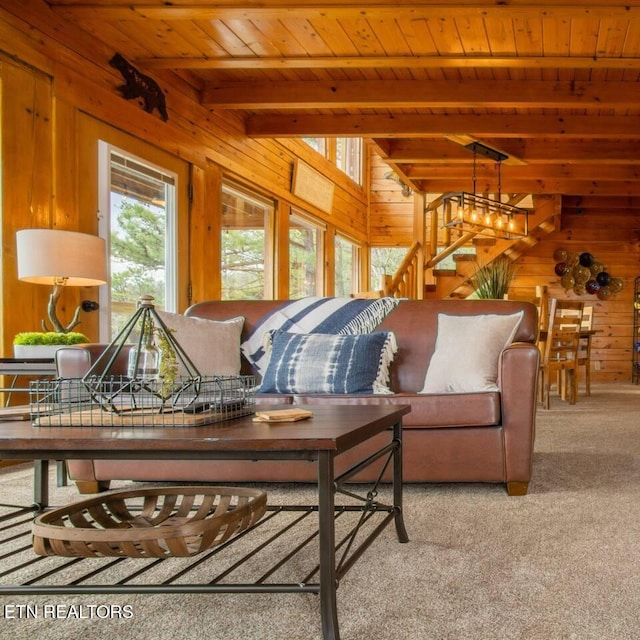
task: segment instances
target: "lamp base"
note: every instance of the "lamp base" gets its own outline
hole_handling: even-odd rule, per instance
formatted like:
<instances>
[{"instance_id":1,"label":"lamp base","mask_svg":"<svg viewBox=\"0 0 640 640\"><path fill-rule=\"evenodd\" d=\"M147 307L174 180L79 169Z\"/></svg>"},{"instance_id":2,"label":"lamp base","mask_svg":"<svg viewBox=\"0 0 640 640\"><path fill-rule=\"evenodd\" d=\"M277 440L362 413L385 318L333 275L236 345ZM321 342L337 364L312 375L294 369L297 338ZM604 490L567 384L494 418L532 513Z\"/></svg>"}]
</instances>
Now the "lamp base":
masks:
<instances>
[{"instance_id":1,"label":"lamp base","mask_svg":"<svg viewBox=\"0 0 640 640\"><path fill-rule=\"evenodd\" d=\"M44 331L54 331L60 333L68 333L81 322L79 318L81 310L80 305L76 309L74 315L71 321L68 325L64 326L59 319L57 315L57 305L58 301L61 296L64 289L64 284L55 284L49 299L48 308L48 318L53 328L49 328L46 323L46 320L42 320L41 325Z\"/></svg>"}]
</instances>

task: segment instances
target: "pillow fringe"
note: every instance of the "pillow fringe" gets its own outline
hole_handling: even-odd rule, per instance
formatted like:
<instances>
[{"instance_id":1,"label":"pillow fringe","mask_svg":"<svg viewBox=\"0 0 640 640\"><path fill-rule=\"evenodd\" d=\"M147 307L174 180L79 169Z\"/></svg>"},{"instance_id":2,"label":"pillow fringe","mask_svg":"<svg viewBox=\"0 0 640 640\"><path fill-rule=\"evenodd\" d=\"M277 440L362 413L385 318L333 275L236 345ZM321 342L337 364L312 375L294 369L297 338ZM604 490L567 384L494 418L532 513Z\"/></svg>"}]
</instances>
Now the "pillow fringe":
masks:
<instances>
[{"instance_id":1,"label":"pillow fringe","mask_svg":"<svg viewBox=\"0 0 640 640\"><path fill-rule=\"evenodd\" d=\"M369 333L373 331L399 303L400 299L392 297L383 297L375 300L372 304L363 310L340 330L338 334L356 334Z\"/></svg>"},{"instance_id":2,"label":"pillow fringe","mask_svg":"<svg viewBox=\"0 0 640 640\"><path fill-rule=\"evenodd\" d=\"M378 372L372 387L374 394L383 394L387 395L394 393L390 388L390 377L389 373L391 364L397 352L397 341L393 332L389 332L386 339L382 350L381 351Z\"/></svg>"}]
</instances>

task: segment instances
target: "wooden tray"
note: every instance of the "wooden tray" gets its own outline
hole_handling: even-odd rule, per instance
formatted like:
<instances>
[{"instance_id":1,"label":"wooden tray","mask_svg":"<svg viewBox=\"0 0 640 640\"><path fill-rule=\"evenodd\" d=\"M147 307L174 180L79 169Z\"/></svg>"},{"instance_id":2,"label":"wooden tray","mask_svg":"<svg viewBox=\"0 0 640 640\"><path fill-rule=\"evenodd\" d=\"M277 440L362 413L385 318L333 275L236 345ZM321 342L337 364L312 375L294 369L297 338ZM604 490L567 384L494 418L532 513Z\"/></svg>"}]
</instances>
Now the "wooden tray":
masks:
<instances>
[{"instance_id":1,"label":"wooden tray","mask_svg":"<svg viewBox=\"0 0 640 640\"><path fill-rule=\"evenodd\" d=\"M195 486L178 486L112 492L46 512L35 519L32 529L34 551L40 555L53 555L77 557L106 556L147 557L192 556L226 540L253 525L265 514L267 494L261 490L235 487Z\"/></svg>"},{"instance_id":2,"label":"wooden tray","mask_svg":"<svg viewBox=\"0 0 640 640\"><path fill-rule=\"evenodd\" d=\"M183 411L166 411L162 412L152 408L143 408L136 410L129 410L118 413L107 411L97 408L75 411L67 413L54 413L42 415L34 420L34 426L147 426L188 427L216 423L252 414L255 409L251 406L233 408L222 411L208 410L196 413L190 413Z\"/></svg>"}]
</instances>

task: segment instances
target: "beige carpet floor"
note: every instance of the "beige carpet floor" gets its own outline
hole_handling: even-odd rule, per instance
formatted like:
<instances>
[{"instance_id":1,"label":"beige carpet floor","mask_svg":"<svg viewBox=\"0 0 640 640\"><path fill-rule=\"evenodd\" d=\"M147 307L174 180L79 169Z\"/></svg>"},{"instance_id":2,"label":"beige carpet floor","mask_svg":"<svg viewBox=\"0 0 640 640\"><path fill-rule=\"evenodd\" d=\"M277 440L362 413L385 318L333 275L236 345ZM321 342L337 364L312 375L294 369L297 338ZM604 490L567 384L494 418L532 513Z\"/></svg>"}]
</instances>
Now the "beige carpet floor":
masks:
<instances>
[{"instance_id":1,"label":"beige carpet floor","mask_svg":"<svg viewBox=\"0 0 640 640\"><path fill-rule=\"evenodd\" d=\"M533 480L527 497L508 498L502 486L477 484L406 485L405 517L411 541L400 545L388 528L345 577L337 593L342 640L640 640L640 387L629 385L601 385L574 407L553 398L551 410L538 412ZM312 640L321 639L318 597L304 594L260 595L192 595L0 596L0 637L15 640L136 639L173 640ZM112 614L104 619L19 618L17 605L33 605L41 615L45 604L60 605L63 613L73 606L130 607L131 617L122 620ZM30 500L29 467L0 473L1 502ZM267 487L271 494L301 502L314 494L308 487ZM76 497L72 488L54 489L52 498L60 502ZM0 572L14 559L1 558Z\"/></svg>"}]
</instances>

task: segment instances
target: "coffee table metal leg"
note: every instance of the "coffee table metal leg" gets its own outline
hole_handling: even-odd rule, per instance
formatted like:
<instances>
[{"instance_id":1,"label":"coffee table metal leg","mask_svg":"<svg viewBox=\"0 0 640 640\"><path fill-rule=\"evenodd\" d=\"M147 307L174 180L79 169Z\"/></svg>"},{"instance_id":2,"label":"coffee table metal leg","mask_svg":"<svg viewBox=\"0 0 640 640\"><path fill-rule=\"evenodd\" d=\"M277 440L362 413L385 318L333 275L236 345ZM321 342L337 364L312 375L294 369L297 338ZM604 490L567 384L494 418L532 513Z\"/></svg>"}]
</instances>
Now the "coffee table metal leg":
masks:
<instances>
[{"instance_id":1,"label":"coffee table metal leg","mask_svg":"<svg viewBox=\"0 0 640 640\"><path fill-rule=\"evenodd\" d=\"M393 503L396 510L395 520L394 518L398 540L402 543L407 543L409 539L405 526L403 515L403 471L402 448L402 423L396 423L394 426L394 440L398 443L398 447L394 450L393 459Z\"/></svg>"},{"instance_id":2,"label":"coffee table metal leg","mask_svg":"<svg viewBox=\"0 0 640 640\"><path fill-rule=\"evenodd\" d=\"M34 484L33 488L34 494L34 508L39 511L41 511L49 505L49 460L34 460Z\"/></svg>"},{"instance_id":3,"label":"coffee table metal leg","mask_svg":"<svg viewBox=\"0 0 640 640\"><path fill-rule=\"evenodd\" d=\"M335 561L335 528L334 519L335 497L334 474L334 457L332 453L321 450L318 461L318 491L319 543L320 565L319 569L320 589L321 620L324 640L339 640L339 628L337 614L336 591L337 585Z\"/></svg>"}]
</instances>

